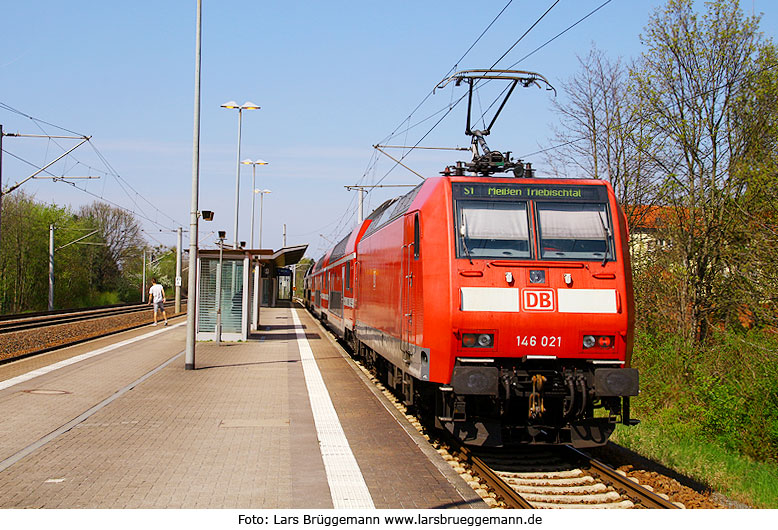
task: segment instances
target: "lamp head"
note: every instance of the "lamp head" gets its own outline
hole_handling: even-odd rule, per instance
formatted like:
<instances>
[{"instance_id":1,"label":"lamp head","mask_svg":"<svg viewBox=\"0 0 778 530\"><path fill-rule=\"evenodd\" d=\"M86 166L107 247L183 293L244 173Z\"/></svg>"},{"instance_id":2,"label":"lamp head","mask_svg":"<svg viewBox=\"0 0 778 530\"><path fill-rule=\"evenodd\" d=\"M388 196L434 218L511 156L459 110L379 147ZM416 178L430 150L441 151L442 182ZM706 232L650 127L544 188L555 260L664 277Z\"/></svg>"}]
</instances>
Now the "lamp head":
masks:
<instances>
[{"instance_id":1,"label":"lamp head","mask_svg":"<svg viewBox=\"0 0 778 530\"><path fill-rule=\"evenodd\" d=\"M214 211L204 210L200 212L204 221L212 221L214 217Z\"/></svg>"},{"instance_id":2,"label":"lamp head","mask_svg":"<svg viewBox=\"0 0 778 530\"><path fill-rule=\"evenodd\" d=\"M248 158L241 161L241 164L252 165L266 165L269 163L261 159L258 159L254 161Z\"/></svg>"},{"instance_id":3,"label":"lamp head","mask_svg":"<svg viewBox=\"0 0 778 530\"><path fill-rule=\"evenodd\" d=\"M229 101L220 105L222 108L226 108L230 109L239 108L239 105L233 100L234 101Z\"/></svg>"},{"instance_id":4,"label":"lamp head","mask_svg":"<svg viewBox=\"0 0 778 530\"><path fill-rule=\"evenodd\" d=\"M226 238L226 231L218 231L218 239L222 240Z\"/></svg>"}]
</instances>

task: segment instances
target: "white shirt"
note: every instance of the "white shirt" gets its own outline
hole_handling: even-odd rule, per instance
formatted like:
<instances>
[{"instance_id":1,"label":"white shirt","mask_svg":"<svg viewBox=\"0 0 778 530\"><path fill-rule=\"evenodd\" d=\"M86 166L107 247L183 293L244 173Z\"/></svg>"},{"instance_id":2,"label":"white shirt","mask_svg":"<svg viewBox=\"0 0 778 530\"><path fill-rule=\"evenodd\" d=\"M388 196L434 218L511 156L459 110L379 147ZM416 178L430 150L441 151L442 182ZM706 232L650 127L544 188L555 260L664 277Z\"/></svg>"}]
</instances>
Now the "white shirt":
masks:
<instances>
[{"instance_id":1,"label":"white shirt","mask_svg":"<svg viewBox=\"0 0 778 530\"><path fill-rule=\"evenodd\" d=\"M164 290L161 284L155 284L150 287L149 292L150 297L152 297L154 303L162 302L164 297Z\"/></svg>"}]
</instances>

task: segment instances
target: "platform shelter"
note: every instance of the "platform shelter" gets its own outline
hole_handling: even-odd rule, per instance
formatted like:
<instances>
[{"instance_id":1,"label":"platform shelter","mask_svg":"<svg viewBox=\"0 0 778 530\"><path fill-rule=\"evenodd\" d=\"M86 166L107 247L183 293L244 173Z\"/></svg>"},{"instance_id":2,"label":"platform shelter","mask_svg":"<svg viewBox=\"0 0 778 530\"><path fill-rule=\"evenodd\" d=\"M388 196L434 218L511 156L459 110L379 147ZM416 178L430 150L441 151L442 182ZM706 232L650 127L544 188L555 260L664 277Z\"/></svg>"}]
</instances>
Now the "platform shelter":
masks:
<instances>
[{"instance_id":1,"label":"platform shelter","mask_svg":"<svg viewBox=\"0 0 778 530\"><path fill-rule=\"evenodd\" d=\"M295 265L304 255L308 245L301 245L277 250L267 249L238 249L224 248L221 252L221 266L220 268L220 249L207 249L198 251L197 298L197 341L216 340L217 312L221 312L221 341L247 341L251 332L260 328L261 316L261 307L275 307L278 299L289 299L291 272L288 267Z\"/></svg>"}]
</instances>

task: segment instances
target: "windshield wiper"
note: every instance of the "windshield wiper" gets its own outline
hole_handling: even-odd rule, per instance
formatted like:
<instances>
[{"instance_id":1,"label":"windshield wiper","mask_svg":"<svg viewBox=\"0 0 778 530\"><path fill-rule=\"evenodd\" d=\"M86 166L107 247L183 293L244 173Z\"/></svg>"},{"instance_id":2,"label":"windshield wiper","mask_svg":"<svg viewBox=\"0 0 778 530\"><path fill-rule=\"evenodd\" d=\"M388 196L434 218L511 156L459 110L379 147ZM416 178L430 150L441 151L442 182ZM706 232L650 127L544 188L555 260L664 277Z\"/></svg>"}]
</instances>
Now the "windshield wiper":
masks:
<instances>
[{"instance_id":1,"label":"windshield wiper","mask_svg":"<svg viewBox=\"0 0 778 530\"><path fill-rule=\"evenodd\" d=\"M607 262L610 255L610 242L611 234L610 230L606 225L602 217L602 213L598 209L597 213L604 233L606 237L605 241L606 247L605 256L601 264L604 267Z\"/></svg>"},{"instance_id":2,"label":"windshield wiper","mask_svg":"<svg viewBox=\"0 0 778 530\"><path fill-rule=\"evenodd\" d=\"M472 257L471 256L470 252L466 243L465 228L463 224L460 228L460 236L462 240L462 244L468 259L471 265L473 265Z\"/></svg>"}]
</instances>

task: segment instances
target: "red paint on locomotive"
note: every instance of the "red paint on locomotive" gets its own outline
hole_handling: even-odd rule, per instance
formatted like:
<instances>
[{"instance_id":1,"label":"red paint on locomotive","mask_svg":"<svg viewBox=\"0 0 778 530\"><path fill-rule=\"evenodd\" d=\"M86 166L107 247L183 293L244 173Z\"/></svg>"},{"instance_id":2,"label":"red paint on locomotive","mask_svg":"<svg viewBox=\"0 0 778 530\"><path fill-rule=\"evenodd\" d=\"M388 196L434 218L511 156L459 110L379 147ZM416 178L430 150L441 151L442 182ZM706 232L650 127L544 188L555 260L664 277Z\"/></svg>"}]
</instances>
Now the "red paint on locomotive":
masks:
<instances>
[{"instance_id":1,"label":"red paint on locomotive","mask_svg":"<svg viewBox=\"0 0 778 530\"><path fill-rule=\"evenodd\" d=\"M470 443L498 445L512 441L524 443L570 443L581 446L605 444L618 416L629 424L629 396L637 394L637 371L629 369L633 341L634 307L626 220L609 183L597 180L446 176L427 179L409 194L384 204L321 259L305 278L308 306L354 346L357 354L378 370L406 401L434 411L437 423ZM610 412L605 419L594 419L595 401Z\"/></svg>"}]
</instances>

